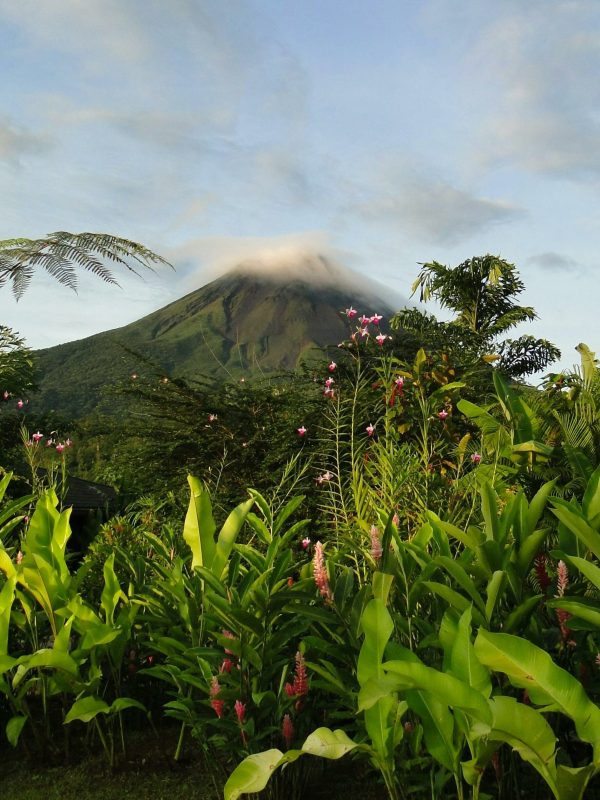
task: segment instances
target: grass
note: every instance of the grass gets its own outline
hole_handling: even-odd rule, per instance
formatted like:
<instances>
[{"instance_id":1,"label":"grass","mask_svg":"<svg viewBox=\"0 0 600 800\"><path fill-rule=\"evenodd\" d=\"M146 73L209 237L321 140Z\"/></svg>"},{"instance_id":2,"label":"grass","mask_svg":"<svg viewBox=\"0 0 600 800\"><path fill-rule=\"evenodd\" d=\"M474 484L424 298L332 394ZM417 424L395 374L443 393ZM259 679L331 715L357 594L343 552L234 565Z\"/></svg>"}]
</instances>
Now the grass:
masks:
<instances>
[{"instance_id":1,"label":"grass","mask_svg":"<svg viewBox=\"0 0 600 800\"><path fill-rule=\"evenodd\" d=\"M38 762L32 763L13 750L0 751L2 770L0 780L0 800L223 800L222 785L227 772L222 770L216 786L206 764L192 743L184 760L179 763L173 762L174 743L168 731L158 744L153 737L142 734L132 737L128 753L111 774L101 753L86 757L79 763L66 766L52 766ZM325 764L325 773L320 773L303 795L316 800L385 800L385 789L363 773L356 770L361 768L349 760L344 764ZM280 796L291 800L291 794L283 792ZM266 791L263 800L273 800Z\"/></svg>"}]
</instances>

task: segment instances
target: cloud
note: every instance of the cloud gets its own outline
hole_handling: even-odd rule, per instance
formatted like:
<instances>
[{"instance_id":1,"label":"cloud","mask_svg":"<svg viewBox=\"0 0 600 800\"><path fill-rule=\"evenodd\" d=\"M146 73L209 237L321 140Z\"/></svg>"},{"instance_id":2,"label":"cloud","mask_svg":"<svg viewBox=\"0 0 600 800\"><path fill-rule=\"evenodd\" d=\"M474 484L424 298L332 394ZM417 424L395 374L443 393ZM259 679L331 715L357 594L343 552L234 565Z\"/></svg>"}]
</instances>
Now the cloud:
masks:
<instances>
[{"instance_id":1,"label":"cloud","mask_svg":"<svg viewBox=\"0 0 600 800\"><path fill-rule=\"evenodd\" d=\"M478 146L481 150L480 160L487 165L509 165L533 173L579 181L600 181L600 117L597 110L600 103L600 83L597 79L600 69L600 7L595 0L546 0L545 2L523 3L509 2L482 27L478 42L467 59L467 67L478 79L481 94L486 92L494 98L494 109L482 118Z\"/></svg>"},{"instance_id":2,"label":"cloud","mask_svg":"<svg viewBox=\"0 0 600 800\"><path fill-rule=\"evenodd\" d=\"M549 251L534 255L528 258L528 262L545 271L557 273L565 273L570 274L582 272L582 265L574 259L556 252Z\"/></svg>"},{"instance_id":3,"label":"cloud","mask_svg":"<svg viewBox=\"0 0 600 800\"><path fill-rule=\"evenodd\" d=\"M0 118L0 160L16 162L22 155L43 153L51 146L49 137L42 134L35 134L6 118Z\"/></svg>"},{"instance_id":4,"label":"cloud","mask_svg":"<svg viewBox=\"0 0 600 800\"><path fill-rule=\"evenodd\" d=\"M431 243L454 244L468 239L493 226L521 219L527 212L503 200L482 197L443 178L434 176L430 170L419 172L400 163L374 179L370 191L363 199L358 209L364 217L378 223L384 222L402 234L416 237Z\"/></svg>"}]
</instances>

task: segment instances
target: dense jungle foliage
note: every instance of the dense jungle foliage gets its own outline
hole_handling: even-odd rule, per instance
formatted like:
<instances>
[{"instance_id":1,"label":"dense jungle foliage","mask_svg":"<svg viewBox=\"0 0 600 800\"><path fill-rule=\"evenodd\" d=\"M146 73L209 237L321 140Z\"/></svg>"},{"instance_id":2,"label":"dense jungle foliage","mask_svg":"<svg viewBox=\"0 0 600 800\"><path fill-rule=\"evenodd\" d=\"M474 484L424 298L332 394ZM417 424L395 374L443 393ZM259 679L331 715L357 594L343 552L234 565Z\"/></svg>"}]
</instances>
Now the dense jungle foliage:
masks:
<instances>
[{"instance_id":1,"label":"dense jungle foliage","mask_svg":"<svg viewBox=\"0 0 600 800\"><path fill-rule=\"evenodd\" d=\"M171 742L174 763L194 752L202 757L207 796L297 798L315 795L327 761L346 758L366 781L373 796L394 798L553 798L568 800L600 796L600 461L600 368L588 346L579 344L580 366L530 387L526 377L552 363L557 349L546 340L504 338L511 328L534 317L534 310L517 304L523 286L514 265L488 255L452 268L424 264L414 288L454 313L449 323L415 310L398 312L386 334L371 309L345 309L349 339L322 359L322 370L217 386L170 379L158 370L129 376L118 389L124 411L116 418L87 420L71 430L65 421L32 419L25 400L34 380L31 353L6 329L0 373L6 389L1 421L5 471L0 487L0 715L6 743L28 759L65 763L101 747L108 769L117 769L141 729ZM90 546L77 553L71 546L70 510L63 502L70 472L116 486L129 504L102 524Z\"/></svg>"}]
</instances>

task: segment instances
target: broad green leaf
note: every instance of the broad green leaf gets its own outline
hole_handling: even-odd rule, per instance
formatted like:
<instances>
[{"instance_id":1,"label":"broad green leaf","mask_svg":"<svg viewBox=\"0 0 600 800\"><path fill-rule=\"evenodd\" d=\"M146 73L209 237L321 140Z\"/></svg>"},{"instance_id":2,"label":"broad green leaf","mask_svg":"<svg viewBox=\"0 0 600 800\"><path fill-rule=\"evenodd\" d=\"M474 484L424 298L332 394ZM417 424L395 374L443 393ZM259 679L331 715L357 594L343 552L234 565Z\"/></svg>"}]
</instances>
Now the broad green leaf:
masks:
<instances>
[{"instance_id":1,"label":"broad green leaf","mask_svg":"<svg viewBox=\"0 0 600 800\"><path fill-rule=\"evenodd\" d=\"M434 513L428 510L427 515L433 525L438 527L449 536L456 539L472 550L474 550L483 543L485 536L477 529L471 529L467 533L451 523L449 523L442 520Z\"/></svg>"},{"instance_id":2,"label":"broad green leaf","mask_svg":"<svg viewBox=\"0 0 600 800\"><path fill-rule=\"evenodd\" d=\"M11 610L14 602L16 579L15 575L6 581L0 591L0 655L8 655L8 640L10 624Z\"/></svg>"},{"instance_id":3,"label":"broad green leaf","mask_svg":"<svg viewBox=\"0 0 600 800\"><path fill-rule=\"evenodd\" d=\"M517 567L519 575L523 578L528 574L533 560L540 551L545 540L550 532L550 528L543 528L531 532L522 542L517 555Z\"/></svg>"},{"instance_id":4,"label":"broad green leaf","mask_svg":"<svg viewBox=\"0 0 600 800\"><path fill-rule=\"evenodd\" d=\"M600 590L600 567L593 563L585 559L575 556L563 555L564 560L578 569L593 586Z\"/></svg>"},{"instance_id":5,"label":"broad green leaf","mask_svg":"<svg viewBox=\"0 0 600 800\"><path fill-rule=\"evenodd\" d=\"M88 723L100 713L107 714L110 712L110 707L105 701L93 696L86 696L75 701L65 717L64 723L67 724L76 720Z\"/></svg>"},{"instance_id":6,"label":"broad green leaf","mask_svg":"<svg viewBox=\"0 0 600 800\"><path fill-rule=\"evenodd\" d=\"M517 702L514 698L498 696L489 701L493 716L492 729L486 736L491 740L498 740L506 743L537 770L553 793L558 798L556 782L555 752L556 742L555 734L540 712L531 707Z\"/></svg>"},{"instance_id":7,"label":"broad green leaf","mask_svg":"<svg viewBox=\"0 0 600 800\"><path fill-rule=\"evenodd\" d=\"M110 705L110 713L118 713L128 708L135 708L144 712L147 713L146 707L139 701L132 698L124 697L119 697Z\"/></svg>"},{"instance_id":8,"label":"broad green leaf","mask_svg":"<svg viewBox=\"0 0 600 800\"><path fill-rule=\"evenodd\" d=\"M202 485L199 479L188 475L188 481L191 493L189 505L184 524L183 536L192 553L192 569L199 565L211 569L216 547L214 536L216 528L212 513L212 509L209 495Z\"/></svg>"},{"instance_id":9,"label":"broad green leaf","mask_svg":"<svg viewBox=\"0 0 600 800\"><path fill-rule=\"evenodd\" d=\"M477 589L474 582L460 563L454 559L443 556L438 556L434 558L434 563L441 565L457 584L462 588L482 614L485 614L485 605L482 598Z\"/></svg>"},{"instance_id":10,"label":"broad green leaf","mask_svg":"<svg viewBox=\"0 0 600 800\"><path fill-rule=\"evenodd\" d=\"M597 768L592 763L585 766L576 768L563 765L557 765L557 778L558 794L559 800L584 800L586 796L585 792L590 779L595 773Z\"/></svg>"},{"instance_id":11,"label":"broad green leaf","mask_svg":"<svg viewBox=\"0 0 600 800\"><path fill-rule=\"evenodd\" d=\"M362 686L370 678L376 678L383 674L381 665L386 645L393 631L393 624L392 619L381 599L373 599L367 605L362 615L361 626L365 637L359 654L357 669L358 682Z\"/></svg>"},{"instance_id":12,"label":"broad green leaf","mask_svg":"<svg viewBox=\"0 0 600 800\"><path fill-rule=\"evenodd\" d=\"M220 577L228 560L239 532L245 520L245 518L255 501L251 499L239 505L230 513L219 533L213 560L210 569L216 577Z\"/></svg>"},{"instance_id":13,"label":"broad green leaf","mask_svg":"<svg viewBox=\"0 0 600 800\"><path fill-rule=\"evenodd\" d=\"M224 800L235 800L244 794L260 792L267 784L273 772L280 764L284 754L280 750L272 749L267 751L249 756L242 761L235 769L227 781L224 788Z\"/></svg>"},{"instance_id":14,"label":"broad green leaf","mask_svg":"<svg viewBox=\"0 0 600 800\"><path fill-rule=\"evenodd\" d=\"M526 640L509 634L493 633L480 629L475 642L476 655L483 664L492 670L506 674L512 684L518 687L527 689L531 701L538 705L550 706L573 720L579 737L592 745L594 752L594 762L600 766L600 709L589 699L579 681L566 671L554 664L549 654Z\"/></svg>"},{"instance_id":15,"label":"broad green leaf","mask_svg":"<svg viewBox=\"0 0 600 800\"><path fill-rule=\"evenodd\" d=\"M386 605L393 581L393 575L377 571L373 573L372 580L373 596L381 601Z\"/></svg>"},{"instance_id":16,"label":"broad green leaf","mask_svg":"<svg viewBox=\"0 0 600 800\"><path fill-rule=\"evenodd\" d=\"M489 672L477 659L471 637L471 609L467 609L461 616L456 627L456 634L450 649L449 660L449 670L456 677L479 692L485 697L489 697L491 690L491 681Z\"/></svg>"},{"instance_id":17,"label":"broad green leaf","mask_svg":"<svg viewBox=\"0 0 600 800\"><path fill-rule=\"evenodd\" d=\"M13 678L12 687L16 688L21 682L29 670L40 667L46 667L60 670L70 675L76 676L78 673L78 666L75 660L67 653L52 649L41 649L30 655L21 657L17 660L19 665Z\"/></svg>"},{"instance_id":18,"label":"broad green leaf","mask_svg":"<svg viewBox=\"0 0 600 800\"><path fill-rule=\"evenodd\" d=\"M595 555L597 559L600 559L600 534L595 530L578 514L566 506L558 505L552 511L558 518L584 545L588 549Z\"/></svg>"},{"instance_id":19,"label":"broad green leaf","mask_svg":"<svg viewBox=\"0 0 600 800\"><path fill-rule=\"evenodd\" d=\"M503 629L505 633L514 633L527 623L533 612L538 606L540 602L544 597L544 594L539 594L525 599L505 618L503 625Z\"/></svg>"},{"instance_id":20,"label":"broad green leaf","mask_svg":"<svg viewBox=\"0 0 600 800\"><path fill-rule=\"evenodd\" d=\"M387 673L386 677L396 679L396 688L400 691L415 689L428 692L438 698L442 703L461 710L478 721L488 725L491 721L491 713L486 700L482 693L452 675L444 673L420 663L401 661L386 661L383 666Z\"/></svg>"},{"instance_id":21,"label":"broad green leaf","mask_svg":"<svg viewBox=\"0 0 600 800\"><path fill-rule=\"evenodd\" d=\"M117 602L120 600L124 603L128 603L128 598L122 590L116 574L114 570L114 562L115 556L114 552L106 559L103 570L104 580L104 585L101 597L101 605L105 613L105 619L108 624L114 624L114 614Z\"/></svg>"},{"instance_id":22,"label":"broad green leaf","mask_svg":"<svg viewBox=\"0 0 600 800\"><path fill-rule=\"evenodd\" d=\"M593 605L573 598L565 597L551 600L547 602L547 606L551 608L560 608L578 618L590 623L594 626L600 629L600 606L597 602Z\"/></svg>"},{"instance_id":23,"label":"broad green leaf","mask_svg":"<svg viewBox=\"0 0 600 800\"><path fill-rule=\"evenodd\" d=\"M485 607L485 613L488 624L491 622L492 616L500 593L504 584L506 573L502 570L498 570L494 572L487 585L487 595Z\"/></svg>"},{"instance_id":24,"label":"broad green leaf","mask_svg":"<svg viewBox=\"0 0 600 800\"><path fill-rule=\"evenodd\" d=\"M546 507L550 493L553 489L556 483L556 479L544 483L537 492L530 502L527 513L527 533L530 535L535 529Z\"/></svg>"},{"instance_id":25,"label":"broad green leaf","mask_svg":"<svg viewBox=\"0 0 600 800\"><path fill-rule=\"evenodd\" d=\"M302 746L302 752L305 753L333 760L339 759L356 748L357 744L351 740L343 730L331 730L325 727L322 727L317 729L309 735Z\"/></svg>"},{"instance_id":26,"label":"broad green leaf","mask_svg":"<svg viewBox=\"0 0 600 800\"><path fill-rule=\"evenodd\" d=\"M22 715L16 715L9 719L6 725L6 735L9 742L13 747L17 746L20 735L26 723L28 718Z\"/></svg>"},{"instance_id":27,"label":"broad green leaf","mask_svg":"<svg viewBox=\"0 0 600 800\"><path fill-rule=\"evenodd\" d=\"M451 773L456 773L460 756L461 747L457 747L454 741L454 718L447 705L428 692L413 690L406 693L406 699L410 708L418 715L422 722L425 741L428 753Z\"/></svg>"},{"instance_id":28,"label":"broad green leaf","mask_svg":"<svg viewBox=\"0 0 600 800\"><path fill-rule=\"evenodd\" d=\"M433 581L425 581L421 584L439 596L461 613L472 606L471 600L464 597L464 596L445 584ZM476 624L485 626L486 621L484 616L477 608L473 607L473 618Z\"/></svg>"},{"instance_id":29,"label":"broad green leaf","mask_svg":"<svg viewBox=\"0 0 600 800\"><path fill-rule=\"evenodd\" d=\"M600 512L600 466L598 466L593 473L588 482L585 491L582 503L582 510L586 517L590 520L594 519Z\"/></svg>"},{"instance_id":30,"label":"broad green leaf","mask_svg":"<svg viewBox=\"0 0 600 800\"><path fill-rule=\"evenodd\" d=\"M489 483L484 482L480 488L481 500L481 509L485 524L486 539L498 542L501 540L500 531L500 525L498 516L497 499L495 491Z\"/></svg>"}]
</instances>

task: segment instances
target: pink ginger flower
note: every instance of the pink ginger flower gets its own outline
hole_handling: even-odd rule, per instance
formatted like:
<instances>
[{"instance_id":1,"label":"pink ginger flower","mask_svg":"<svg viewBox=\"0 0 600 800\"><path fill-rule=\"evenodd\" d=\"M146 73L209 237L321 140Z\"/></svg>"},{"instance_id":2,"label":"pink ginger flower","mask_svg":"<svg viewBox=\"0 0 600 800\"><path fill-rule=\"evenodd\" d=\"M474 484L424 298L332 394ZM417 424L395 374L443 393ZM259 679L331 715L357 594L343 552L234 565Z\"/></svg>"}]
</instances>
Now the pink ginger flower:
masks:
<instances>
[{"instance_id":1,"label":"pink ginger flower","mask_svg":"<svg viewBox=\"0 0 600 800\"><path fill-rule=\"evenodd\" d=\"M301 427L297 428L297 433L300 437L304 437L305 436L307 432L307 428L303 425Z\"/></svg>"},{"instance_id":2,"label":"pink ginger flower","mask_svg":"<svg viewBox=\"0 0 600 800\"><path fill-rule=\"evenodd\" d=\"M37 431L36 433L32 434L32 440L36 443L40 441L43 437L43 435L41 432Z\"/></svg>"},{"instance_id":3,"label":"pink ginger flower","mask_svg":"<svg viewBox=\"0 0 600 800\"><path fill-rule=\"evenodd\" d=\"M309 548L311 543L311 539L308 537L306 537L302 539L301 544L303 549L305 550Z\"/></svg>"},{"instance_id":4,"label":"pink ginger flower","mask_svg":"<svg viewBox=\"0 0 600 800\"><path fill-rule=\"evenodd\" d=\"M289 714L285 714L283 718L282 725L282 734L285 741L288 749L290 748L294 738L295 733L293 724L291 718Z\"/></svg>"},{"instance_id":5,"label":"pink ginger flower","mask_svg":"<svg viewBox=\"0 0 600 800\"><path fill-rule=\"evenodd\" d=\"M322 543L319 540L316 544L313 559L313 574L315 582L321 594L327 601L331 601L331 592L328 581L327 569L325 563Z\"/></svg>"},{"instance_id":6,"label":"pink ginger flower","mask_svg":"<svg viewBox=\"0 0 600 800\"><path fill-rule=\"evenodd\" d=\"M375 428L370 422L368 426L366 426L365 431L366 431L368 436L371 437L373 436Z\"/></svg>"},{"instance_id":7,"label":"pink ginger flower","mask_svg":"<svg viewBox=\"0 0 600 800\"><path fill-rule=\"evenodd\" d=\"M569 579L568 570L567 566L564 561L560 560L557 567L557 592L556 597L558 598L563 597L569 585Z\"/></svg>"},{"instance_id":8,"label":"pink ginger flower","mask_svg":"<svg viewBox=\"0 0 600 800\"><path fill-rule=\"evenodd\" d=\"M298 651L295 657L294 680L292 684L286 682L284 689L288 697L302 697L308 694L308 678L303 655Z\"/></svg>"},{"instance_id":9,"label":"pink ginger flower","mask_svg":"<svg viewBox=\"0 0 600 800\"><path fill-rule=\"evenodd\" d=\"M384 318L383 317L382 315L375 314L370 318L370 322L375 325L379 325L380 321Z\"/></svg>"},{"instance_id":10,"label":"pink ginger flower","mask_svg":"<svg viewBox=\"0 0 600 800\"><path fill-rule=\"evenodd\" d=\"M356 316L358 312L351 306L347 308L345 312L348 319L352 319Z\"/></svg>"},{"instance_id":11,"label":"pink ginger flower","mask_svg":"<svg viewBox=\"0 0 600 800\"><path fill-rule=\"evenodd\" d=\"M65 448L65 444L63 443L57 443L55 448L58 453L62 453L63 452Z\"/></svg>"},{"instance_id":12,"label":"pink ginger flower","mask_svg":"<svg viewBox=\"0 0 600 800\"><path fill-rule=\"evenodd\" d=\"M397 529L399 526L400 522L400 518L397 512L395 512L392 518L392 523Z\"/></svg>"},{"instance_id":13,"label":"pink ginger flower","mask_svg":"<svg viewBox=\"0 0 600 800\"><path fill-rule=\"evenodd\" d=\"M24 401L21 399L19 399L16 404L18 409L22 409L24 406Z\"/></svg>"},{"instance_id":14,"label":"pink ginger flower","mask_svg":"<svg viewBox=\"0 0 600 800\"><path fill-rule=\"evenodd\" d=\"M222 635L226 638L231 640L235 640L237 638L236 637L231 631L227 630L222 630ZM226 655L234 655L233 651L230 650L224 647L224 651Z\"/></svg>"},{"instance_id":15,"label":"pink ginger flower","mask_svg":"<svg viewBox=\"0 0 600 800\"><path fill-rule=\"evenodd\" d=\"M381 559L383 551L380 537L379 530L376 525L372 525L370 530L371 544L371 555L375 562L377 562Z\"/></svg>"},{"instance_id":16,"label":"pink ginger flower","mask_svg":"<svg viewBox=\"0 0 600 800\"><path fill-rule=\"evenodd\" d=\"M217 676L213 676L209 693L211 698L210 704L219 719L222 718L224 710L224 701L216 698L221 689Z\"/></svg>"},{"instance_id":17,"label":"pink ginger flower","mask_svg":"<svg viewBox=\"0 0 600 800\"><path fill-rule=\"evenodd\" d=\"M439 419L443 421L448 417L448 411L444 409L438 413L438 415Z\"/></svg>"},{"instance_id":18,"label":"pink ginger flower","mask_svg":"<svg viewBox=\"0 0 600 800\"><path fill-rule=\"evenodd\" d=\"M330 388L334 383L335 382L333 378L332 377L328 377L325 381L325 386L328 388Z\"/></svg>"},{"instance_id":19,"label":"pink ginger flower","mask_svg":"<svg viewBox=\"0 0 600 800\"><path fill-rule=\"evenodd\" d=\"M333 372L336 370L337 366L337 364L333 361L331 361L328 366L328 370L331 372Z\"/></svg>"},{"instance_id":20,"label":"pink ginger flower","mask_svg":"<svg viewBox=\"0 0 600 800\"><path fill-rule=\"evenodd\" d=\"M481 462L482 458L481 454L480 454L476 452L476 453L471 454L471 461L476 465L477 465Z\"/></svg>"},{"instance_id":21,"label":"pink ginger flower","mask_svg":"<svg viewBox=\"0 0 600 800\"><path fill-rule=\"evenodd\" d=\"M15 560L17 565L20 565L22 561L24 556L21 550L19 550L16 555L16 556Z\"/></svg>"},{"instance_id":22,"label":"pink ginger flower","mask_svg":"<svg viewBox=\"0 0 600 800\"><path fill-rule=\"evenodd\" d=\"M230 658L225 658L223 661L219 671L221 675L222 674L226 673L230 673L233 666L233 662Z\"/></svg>"},{"instance_id":23,"label":"pink ginger flower","mask_svg":"<svg viewBox=\"0 0 600 800\"><path fill-rule=\"evenodd\" d=\"M234 706L235 713L239 724L243 726L245 719L246 705L238 699L235 703Z\"/></svg>"}]
</instances>

